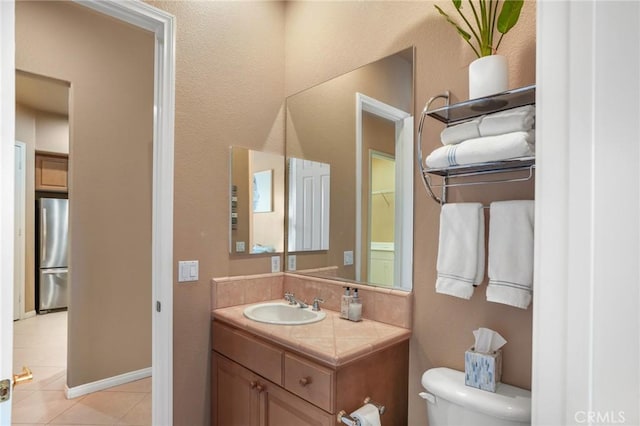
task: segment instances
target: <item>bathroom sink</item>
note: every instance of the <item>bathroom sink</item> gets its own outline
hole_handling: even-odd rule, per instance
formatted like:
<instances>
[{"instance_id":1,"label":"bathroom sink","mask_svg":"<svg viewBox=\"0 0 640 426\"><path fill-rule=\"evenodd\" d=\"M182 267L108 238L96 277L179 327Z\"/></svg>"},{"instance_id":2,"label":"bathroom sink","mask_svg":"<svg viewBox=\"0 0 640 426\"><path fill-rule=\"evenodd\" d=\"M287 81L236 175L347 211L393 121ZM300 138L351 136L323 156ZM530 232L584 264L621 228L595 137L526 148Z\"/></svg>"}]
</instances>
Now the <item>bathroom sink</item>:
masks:
<instances>
[{"instance_id":1,"label":"bathroom sink","mask_svg":"<svg viewBox=\"0 0 640 426\"><path fill-rule=\"evenodd\" d=\"M247 307L244 311L244 315L248 318L254 321L272 324L285 325L297 325L313 323L323 320L326 315L324 311L313 311L311 307L305 308L301 308L297 305L291 305L284 303L268 302Z\"/></svg>"}]
</instances>

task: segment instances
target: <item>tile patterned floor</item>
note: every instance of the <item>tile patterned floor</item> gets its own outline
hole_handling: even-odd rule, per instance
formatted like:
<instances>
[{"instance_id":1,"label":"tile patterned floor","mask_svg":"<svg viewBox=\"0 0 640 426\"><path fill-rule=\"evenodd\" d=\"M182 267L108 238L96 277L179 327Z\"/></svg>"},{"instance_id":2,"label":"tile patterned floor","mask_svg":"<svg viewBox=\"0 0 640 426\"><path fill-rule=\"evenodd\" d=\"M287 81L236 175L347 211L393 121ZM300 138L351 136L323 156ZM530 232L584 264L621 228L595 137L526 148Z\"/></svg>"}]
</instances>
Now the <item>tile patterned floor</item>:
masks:
<instances>
[{"instance_id":1,"label":"tile patterned floor","mask_svg":"<svg viewBox=\"0 0 640 426\"><path fill-rule=\"evenodd\" d=\"M151 425L151 378L147 378L69 400L65 398L64 390L66 379L67 312L56 312L31 318L14 323L14 371L19 372L24 364L33 370L34 380L30 383L19 385L13 393L12 419L14 425L28 426L55 425L59 426L120 425L129 425L142 426Z\"/></svg>"}]
</instances>

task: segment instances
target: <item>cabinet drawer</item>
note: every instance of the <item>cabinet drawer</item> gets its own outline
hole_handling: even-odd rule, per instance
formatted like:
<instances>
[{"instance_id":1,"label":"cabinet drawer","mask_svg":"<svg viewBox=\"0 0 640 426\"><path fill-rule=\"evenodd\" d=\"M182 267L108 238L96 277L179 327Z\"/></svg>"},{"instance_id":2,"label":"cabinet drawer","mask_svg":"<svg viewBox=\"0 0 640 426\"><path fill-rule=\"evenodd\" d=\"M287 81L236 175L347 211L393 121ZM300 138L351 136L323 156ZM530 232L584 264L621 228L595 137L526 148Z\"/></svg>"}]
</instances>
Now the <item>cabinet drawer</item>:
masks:
<instances>
[{"instance_id":1,"label":"cabinet drawer","mask_svg":"<svg viewBox=\"0 0 640 426\"><path fill-rule=\"evenodd\" d=\"M213 349L275 383L282 384L282 363L283 351L275 347L262 342L238 330L235 330L216 321L212 324L212 334Z\"/></svg>"},{"instance_id":2,"label":"cabinet drawer","mask_svg":"<svg viewBox=\"0 0 640 426\"><path fill-rule=\"evenodd\" d=\"M285 362L284 385L286 389L321 408L331 413L334 413L334 400L333 396L334 382L334 372L329 369L319 366L311 362L286 352L285 357Z\"/></svg>"}]
</instances>

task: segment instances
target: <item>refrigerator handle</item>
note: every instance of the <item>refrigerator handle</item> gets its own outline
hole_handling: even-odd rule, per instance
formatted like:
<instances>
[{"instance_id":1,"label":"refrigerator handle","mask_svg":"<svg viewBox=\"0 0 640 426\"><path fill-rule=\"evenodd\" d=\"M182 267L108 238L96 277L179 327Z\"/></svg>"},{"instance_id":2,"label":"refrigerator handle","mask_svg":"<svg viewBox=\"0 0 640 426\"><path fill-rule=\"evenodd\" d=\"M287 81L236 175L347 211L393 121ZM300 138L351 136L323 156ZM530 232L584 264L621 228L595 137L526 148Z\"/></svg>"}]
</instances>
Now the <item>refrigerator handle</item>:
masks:
<instances>
[{"instance_id":1,"label":"refrigerator handle","mask_svg":"<svg viewBox=\"0 0 640 426\"><path fill-rule=\"evenodd\" d=\"M42 227L41 231L42 235L41 241L47 241L47 210L44 206L42 209L42 216L41 221ZM46 250L47 244L42 244L42 260L46 259Z\"/></svg>"}]
</instances>

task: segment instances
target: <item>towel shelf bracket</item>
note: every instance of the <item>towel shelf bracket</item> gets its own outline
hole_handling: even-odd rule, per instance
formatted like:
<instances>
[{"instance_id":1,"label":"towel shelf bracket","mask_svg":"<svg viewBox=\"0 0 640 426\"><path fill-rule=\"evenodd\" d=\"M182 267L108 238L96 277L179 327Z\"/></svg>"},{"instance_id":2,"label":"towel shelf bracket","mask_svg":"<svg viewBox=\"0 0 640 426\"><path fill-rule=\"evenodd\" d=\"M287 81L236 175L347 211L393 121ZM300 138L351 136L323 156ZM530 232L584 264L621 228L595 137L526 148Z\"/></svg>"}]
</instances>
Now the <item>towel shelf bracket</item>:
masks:
<instances>
[{"instance_id":1,"label":"towel shelf bracket","mask_svg":"<svg viewBox=\"0 0 640 426\"><path fill-rule=\"evenodd\" d=\"M418 128L417 153L418 165L427 194L435 201L440 204L445 204L447 200L447 189L452 187L528 181L534 177L535 157L526 157L509 160L466 165L440 169L426 168L422 151L422 137L425 119L428 116L448 125L468 120L481 115L492 113L522 106L535 104L535 84L490 96L471 100L450 105L450 92L447 91L428 100L422 112ZM458 179L507 173L512 172L518 176L511 175L503 178L492 178L482 180ZM445 106L435 109L431 109L432 104L439 99L444 99ZM437 176L441 177L441 183L433 183L432 176ZM436 195L436 188L440 188L440 195Z\"/></svg>"}]
</instances>

